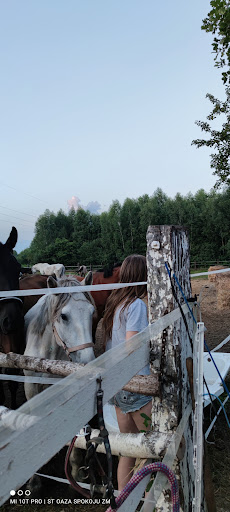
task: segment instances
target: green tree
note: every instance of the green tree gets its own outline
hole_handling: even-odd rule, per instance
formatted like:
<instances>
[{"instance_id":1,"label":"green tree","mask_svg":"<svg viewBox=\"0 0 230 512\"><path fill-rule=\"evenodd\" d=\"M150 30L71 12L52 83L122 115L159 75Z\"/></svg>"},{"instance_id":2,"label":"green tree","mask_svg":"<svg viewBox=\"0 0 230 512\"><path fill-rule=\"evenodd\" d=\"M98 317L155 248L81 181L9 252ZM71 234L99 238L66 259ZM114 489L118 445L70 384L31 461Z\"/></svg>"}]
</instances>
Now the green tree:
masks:
<instances>
[{"instance_id":1,"label":"green tree","mask_svg":"<svg viewBox=\"0 0 230 512\"><path fill-rule=\"evenodd\" d=\"M31 253L30 248L27 248L20 252L20 253L17 257L17 259L22 266L26 267L30 267L31 265Z\"/></svg>"},{"instance_id":2,"label":"green tree","mask_svg":"<svg viewBox=\"0 0 230 512\"><path fill-rule=\"evenodd\" d=\"M166 206L168 199L166 194L158 187L151 197L147 196L142 196L142 205L140 215L140 227L142 234L145 238L145 245L146 243L146 232L149 225L154 225L163 224L167 223Z\"/></svg>"},{"instance_id":3,"label":"green tree","mask_svg":"<svg viewBox=\"0 0 230 512\"><path fill-rule=\"evenodd\" d=\"M140 220L140 206L137 200L127 198L124 203L121 209L121 223L124 241L124 254L123 258L130 254L135 253L140 253L140 240L141 240L139 228Z\"/></svg>"},{"instance_id":4,"label":"green tree","mask_svg":"<svg viewBox=\"0 0 230 512\"><path fill-rule=\"evenodd\" d=\"M73 238L77 245L77 246L79 250L84 241L86 241L90 240L91 232L91 218L90 220L91 215L90 212L86 211L81 208L79 208L76 213L74 219L74 229Z\"/></svg>"},{"instance_id":5,"label":"green tree","mask_svg":"<svg viewBox=\"0 0 230 512\"><path fill-rule=\"evenodd\" d=\"M125 249L124 232L123 234L122 224L121 213L122 209L121 205L118 200L114 200L111 205L109 209L108 215L111 228L111 240L113 248L113 252L115 256L116 261L124 259Z\"/></svg>"},{"instance_id":6,"label":"green tree","mask_svg":"<svg viewBox=\"0 0 230 512\"><path fill-rule=\"evenodd\" d=\"M212 169L214 169L213 175L219 177L214 188L218 188L224 184L230 185L230 165L229 161L230 153L230 87L226 87L226 101L220 101L210 94L205 95L213 105L213 108L211 112L207 117L208 121L212 121L221 115L225 115L225 121L222 126L222 129L218 130L212 129L210 123L201 121L196 121L196 124L205 132L210 136L209 139L197 139L192 141L192 144L199 148L204 146L213 148L217 152L209 154L211 158L210 165Z\"/></svg>"},{"instance_id":7,"label":"green tree","mask_svg":"<svg viewBox=\"0 0 230 512\"><path fill-rule=\"evenodd\" d=\"M46 210L44 214L39 217L36 223L35 228L35 236L32 242L30 247L31 251L32 262L33 264L41 261L45 262L45 255L49 254L48 248L55 240L58 235L56 228L55 221L56 217L54 213ZM47 257L47 263L52 263L52 261L48 261Z\"/></svg>"},{"instance_id":8,"label":"green tree","mask_svg":"<svg viewBox=\"0 0 230 512\"><path fill-rule=\"evenodd\" d=\"M72 218L71 214L67 215L63 210L59 210L56 216L55 221L55 231L59 238L65 238L69 240L73 240L74 222L74 215Z\"/></svg>"},{"instance_id":9,"label":"green tree","mask_svg":"<svg viewBox=\"0 0 230 512\"><path fill-rule=\"evenodd\" d=\"M56 215L48 210L40 216L36 224L35 236L29 248L21 252L17 257L23 266L30 266L35 263L40 262L52 263L57 262L62 263L66 266L78 263L104 266L124 259L128 254L135 253L146 254L146 232L149 224L178 224L189 228L190 238L191 259L196 261L225 260L230 256L230 186L225 188L222 192L214 190L207 194L204 190L199 190L195 195L189 194L184 197L178 193L174 199L168 198L161 189L157 189L151 197L146 194L136 199L127 198L122 207L119 201L114 201L110 207L108 212L104 212L100 215L95 215L80 209L76 213L73 209L67 215L60 210Z\"/></svg>"},{"instance_id":10,"label":"green tree","mask_svg":"<svg viewBox=\"0 0 230 512\"><path fill-rule=\"evenodd\" d=\"M212 44L214 56L215 66L219 68L230 68L230 8L228 0L212 0L210 4L212 8L205 19L203 21L203 25L200 27L207 32L211 32L215 36ZM230 69L227 69L222 72L222 79L224 84L230 83Z\"/></svg>"},{"instance_id":11,"label":"green tree","mask_svg":"<svg viewBox=\"0 0 230 512\"><path fill-rule=\"evenodd\" d=\"M100 260L100 262L104 265L113 264L116 259L115 249L113 243L112 231L112 227L110 221L109 213L107 212L102 212L100 216L101 235L102 249L102 254Z\"/></svg>"},{"instance_id":12,"label":"green tree","mask_svg":"<svg viewBox=\"0 0 230 512\"><path fill-rule=\"evenodd\" d=\"M102 260L102 256L103 252L102 243L101 239L97 238L95 239L90 240L92 241L86 241L84 242L79 250L79 261L84 263L86 265L95 265L95 264L100 266L105 264Z\"/></svg>"},{"instance_id":13,"label":"green tree","mask_svg":"<svg viewBox=\"0 0 230 512\"><path fill-rule=\"evenodd\" d=\"M225 85L225 91L226 97L225 101L220 101L211 94L208 93L206 96L213 105L213 109L207 117L207 121L214 121L218 115L222 115L225 119L220 130L212 129L210 123L202 121L196 121L196 124L208 135L208 139L197 139L192 141L192 144L199 148L204 146L213 148L216 152L210 154L211 160L210 166L214 170L213 175L218 177L215 187L216 189L223 185L230 185L230 165L229 161L230 155L230 90L229 86L230 82L230 8L228 0L214 0L210 2L212 9L204 20L201 28L207 32L211 32L214 36L214 40L212 44L214 53L215 66L219 68L224 68L222 72L222 80Z\"/></svg>"},{"instance_id":14,"label":"green tree","mask_svg":"<svg viewBox=\"0 0 230 512\"><path fill-rule=\"evenodd\" d=\"M76 243L71 241L66 238L56 238L55 242L51 245L50 249L52 252L52 261L64 264L65 266L72 265L76 264L76 254L77 250Z\"/></svg>"}]
</instances>

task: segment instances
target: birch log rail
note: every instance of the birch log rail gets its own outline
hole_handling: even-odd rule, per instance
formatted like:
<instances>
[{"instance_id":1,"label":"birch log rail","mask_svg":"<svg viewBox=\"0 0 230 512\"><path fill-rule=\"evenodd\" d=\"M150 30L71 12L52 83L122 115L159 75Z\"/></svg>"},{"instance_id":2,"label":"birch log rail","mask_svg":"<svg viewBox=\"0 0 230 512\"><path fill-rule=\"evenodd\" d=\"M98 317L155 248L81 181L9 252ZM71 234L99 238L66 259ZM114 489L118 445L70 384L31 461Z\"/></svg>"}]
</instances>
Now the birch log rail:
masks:
<instances>
[{"instance_id":1,"label":"birch log rail","mask_svg":"<svg viewBox=\"0 0 230 512\"><path fill-rule=\"evenodd\" d=\"M76 372L85 365L66 361L56 360L44 359L16 354L12 352L5 354L0 352L0 367L29 370L37 372L41 372L64 377ZM123 388L124 390L149 396L156 396L159 392L159 381L157 375L143 376L139 375L131 378L131 379Z\"/></svg>"}]
</instances>

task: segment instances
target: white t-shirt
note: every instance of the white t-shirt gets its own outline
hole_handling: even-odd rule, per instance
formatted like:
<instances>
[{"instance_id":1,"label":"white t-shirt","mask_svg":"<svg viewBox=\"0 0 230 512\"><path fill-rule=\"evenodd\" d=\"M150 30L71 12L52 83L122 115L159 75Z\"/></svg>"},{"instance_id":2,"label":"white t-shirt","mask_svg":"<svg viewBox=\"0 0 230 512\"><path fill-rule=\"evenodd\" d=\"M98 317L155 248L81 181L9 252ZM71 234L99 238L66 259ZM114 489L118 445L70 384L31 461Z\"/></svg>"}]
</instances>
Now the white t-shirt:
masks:
<instances>
[{"instance_id":1,"label":"white t-shirt","mask_svg":"<svg viewBox=\"0 0 230 512\"><path fill-rule=\"evenodd\" d=\"M148 326L147 309L146 305L141 299L137 298L136 300L127 307L121 312L123 304L118 307L115 312L113 321L112 336L107 342L106 347L106 351L117 346L125 341L126 341L126 331L135 331L140 332ZM142 369L137 374L144 375L150 375L150 368L149 364Z\"/></svg>"}]
</instances>

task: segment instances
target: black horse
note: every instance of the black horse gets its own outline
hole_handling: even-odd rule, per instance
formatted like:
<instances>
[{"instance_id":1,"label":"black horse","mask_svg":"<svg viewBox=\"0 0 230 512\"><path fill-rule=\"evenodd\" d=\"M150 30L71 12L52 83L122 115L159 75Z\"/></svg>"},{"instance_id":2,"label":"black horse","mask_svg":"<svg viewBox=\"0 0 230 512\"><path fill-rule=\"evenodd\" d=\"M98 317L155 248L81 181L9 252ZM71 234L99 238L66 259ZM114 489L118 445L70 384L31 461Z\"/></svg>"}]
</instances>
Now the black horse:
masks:
<instances>
[{"instance_id":1,"label":"black horse","mask_svg":"<svg viewBox=\"0 0 230 512\"><path fill-rule=\"evenodd\" d=\"M23 309L23 300L13 296L8 297L0 296L0 352L7 353L11 351L22 354L24 351L24 345L23 328L24 324ZM5 244L0 242L0 291L7 291L19 289L19 278L21 266L13 254L13 249L17 242L18 233L16 228L13 226L11 232ZM17 384L12 382L9 387L11 394L11 407L16 409L16 392ZM0 380L0 403L3 404L5 399L4 389Z\"/></svg>"}]
</instances>

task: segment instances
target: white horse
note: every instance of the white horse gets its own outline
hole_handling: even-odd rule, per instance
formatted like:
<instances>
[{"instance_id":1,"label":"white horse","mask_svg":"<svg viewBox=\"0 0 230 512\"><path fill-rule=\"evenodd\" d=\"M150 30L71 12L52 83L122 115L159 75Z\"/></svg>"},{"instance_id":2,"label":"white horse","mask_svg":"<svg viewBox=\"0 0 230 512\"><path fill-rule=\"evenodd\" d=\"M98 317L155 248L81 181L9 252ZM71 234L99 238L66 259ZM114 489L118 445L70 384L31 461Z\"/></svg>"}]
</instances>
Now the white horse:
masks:
<instances>
[{"instance_id":1,"label":"white horse","mask_svg":"<svg viewBox=\"0 0 230 512\"><path fill-rule=\"evenodd\" d=\"M33 274L37 272L40 272L41 275L51 275L55 274L57 279L58 278L64 277L65 272L65 268L63 264L51 264L51 265L47 263L38 263L34 265L33 265L31 269Z\"/></svg>"},{"instance_id":2,"label":"white horse","mask_svg":"<svg viewBox=\"0 0 230 512\"><path fill-rule=\"evenodd\" d=\"M71 360L78 363L87 363L95 358L94 353L92 339L92 321L95 310L95 304L90 294L85 292L68 293L66 289L66 293L45 295L31 308L25 316L26 344L26 349L24 354L30 356L55 360ZM92 284L92 272L89 272L85 279L81 283L74 278L70 277L66 277L56 281L51 277L48 278L47 283L48 287L59 287L80 286L86 284ZM25 383L25 392L27 400L42 391L47 385ZM35 373L31 371L24 371L25 375L32 375L48 377L53 377L49 374Z\"/></svg>"},{"instance_id":3,"label":"white horse","mask_svg":"<svg viewBox=\"0 0 230 512\"><path fill-rule=\"evenodd\" d=\"M50 264L46 263L38 263L34 265L31 268L33 274L39 272L42 274L43 274L43 269L47 267Z\"/></svg>"}]
</instances>

